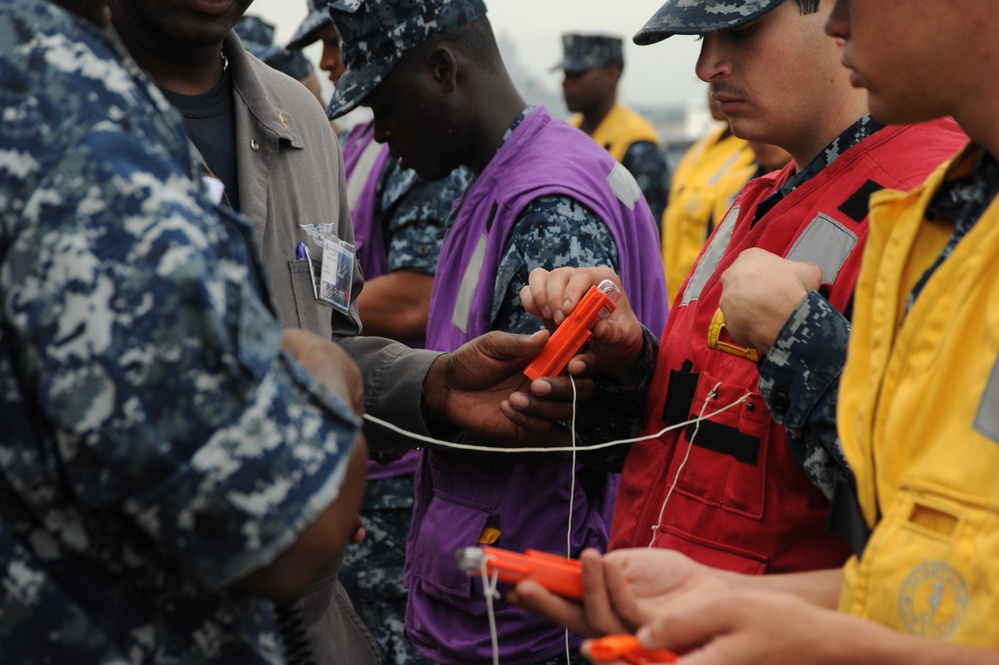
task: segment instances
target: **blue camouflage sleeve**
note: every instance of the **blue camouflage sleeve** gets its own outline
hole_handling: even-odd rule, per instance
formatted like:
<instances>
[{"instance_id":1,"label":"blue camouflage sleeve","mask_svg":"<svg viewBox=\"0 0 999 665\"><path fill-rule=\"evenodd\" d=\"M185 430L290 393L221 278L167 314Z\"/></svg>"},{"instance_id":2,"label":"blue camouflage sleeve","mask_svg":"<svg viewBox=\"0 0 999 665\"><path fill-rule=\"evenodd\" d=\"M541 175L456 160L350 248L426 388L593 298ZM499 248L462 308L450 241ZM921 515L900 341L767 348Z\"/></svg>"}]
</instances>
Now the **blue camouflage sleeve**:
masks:
<instances>
[{"instance_id":1,"label":"blue camouflage sleeve","mask_svg":"<svg viewBox=\"0 0 999 665\"><path fill-rule=\"evenodd\" d=\"M14 230L0 270L11 335L25 379L33 385L38 408L62 441L61 467L78 500L96 514L123 515L208 587L218 588L274 559L338 494L360 424L356 416L317 385L280 349L282 334L267 304L247 222L212 206L176 158L110 121L59 138L66 152L46 172ZM126 127L156 122L132 113Z\"/></svg>"},{"instance_id":2,"label":"blue camouflage sleeve","mask_svg":"<svg viewBox=\"0 0 999 665\"><path fill-rule=\"evenodd\" d=\"M851 327L849 321L814 290L799 305L786 322L770 352L758 362L760 392L776 422L786 427L791 451L810 479L827 497L831 497L838 482L850 478L850 472L841 448L836 426L836 410L840 377L844 366Z\"/></svg>"},{"instance_id":3,"label":"blue camouflage sleeve","mask_svg":"<svg viewBox=\"0 0 999 665\"><path fill-rule=\"evenodd\" d=\"M407 270L432 275L436 272L437 261L455 200L460 197L471 180L471 172L463 167L456 169L447 178L430 182L419 179L412 170L399 170L397 161L390 160L389 171L386 175L381 200L381 217L387 220L385 235L389 271Z\"/></svg>"},{"instance_id":4,"label":"blue camouflage sleeve","mask_svg":"<svg viewBox=\"0 0 999 665\"><path fill-rule=\"evenodd\" d=\"M645 197L647 202L658 225L668 204L668 198L670 179L670 175L665 156L659 146L649 141L639 141L630 145L622 159L622 164L634 177Z\"/></svg>"},{"instance_id":5,"label":"blue camouflage sleeve","mask_svg":"<svg viewBox=\"0 0 999 665\"><path fill-rule=\"evenodd\" d=\"M516 221L508 237L507 244L498 269L494 290L492 313L493 329L516 333L534 333L542 328L540 321L526 312L520 301L520 290L528 284L530 271L538 267L550 270L561 267L607 265L617 272L619 266L616 246L608 227L596 213L575 199L560 194L538 198L527 205Z\"/></svg>"}]
</instances>

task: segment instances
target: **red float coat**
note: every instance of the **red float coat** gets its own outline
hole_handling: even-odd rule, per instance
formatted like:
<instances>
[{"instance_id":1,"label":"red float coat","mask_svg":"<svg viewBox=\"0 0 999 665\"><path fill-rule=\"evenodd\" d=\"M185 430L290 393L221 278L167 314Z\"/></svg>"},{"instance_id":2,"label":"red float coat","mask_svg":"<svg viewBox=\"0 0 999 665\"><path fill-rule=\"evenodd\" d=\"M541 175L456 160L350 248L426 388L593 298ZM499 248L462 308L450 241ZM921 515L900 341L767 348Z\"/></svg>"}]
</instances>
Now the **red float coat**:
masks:
<instances>
[{"instance_id":1,"label":"red float coat","mask_svg":"<svg viewBox=\"0 0 999 665\"><path fill-rule=\"evenodd\" d=\"M843 153L837 160L792 192L754 222L757 205L778 189L793 173L793 166L750 182L705 247L673 306L663 337L645 413L645 434L720 410L748 394L748 400L701 422L634 445L625 464L611 534L610 548L654 546L678 550L705 564L739 572L761 574L841 566L850 552L844 543L825 529L828 501L810 482L789 451L784 428L774 422L757 389L758 373L754 360L707 347L708 330L720 304L722 272L747 248L758 247L792 260L816 262L823 270L823 295L842 312L850 302L858 274L866 234L869 195L881 188L908 190L924 181L930 172L958 149L965 139L951 120L920 125L884 128ZM719 341L732 343L723 329Z\"/></svg>"}]
</instances>

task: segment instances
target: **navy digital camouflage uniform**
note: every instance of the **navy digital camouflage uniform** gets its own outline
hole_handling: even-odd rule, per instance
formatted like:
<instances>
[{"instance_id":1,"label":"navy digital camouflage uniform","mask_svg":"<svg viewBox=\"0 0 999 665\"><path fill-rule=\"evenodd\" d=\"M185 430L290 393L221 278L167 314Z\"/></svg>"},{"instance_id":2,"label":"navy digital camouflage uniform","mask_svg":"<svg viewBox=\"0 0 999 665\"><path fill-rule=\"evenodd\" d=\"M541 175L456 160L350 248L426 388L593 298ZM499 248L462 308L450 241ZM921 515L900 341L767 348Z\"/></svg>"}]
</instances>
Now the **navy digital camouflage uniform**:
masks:
<instances>
[{"instance_id":1,"label":"navy digital camouflage uniform","mask_svg":"<svg viewBox=\"0 0 999 665\"><path fill-rule=\"evenodd\" d=\"M430 663L404 636L404 627L407 592L403 584L404 555L409 532L414 498L412 473L406 475L368 480L361 512L366 534L361 544L352 544L346 552L339 576L359 615L377 642L384 663L403 665ZM411 170L399 169L398 160L389 159L381 172L376 193L375 217L382 222L389 271L408 270L424 274L434 274L452 207L472 179L471 171L463 167L457 169L447 178L433 182L423 181Z\"/></svg>"},{"instance_id":2,"label":"navy digital camouflage uniform","mask_svg":"<svg viewBox=\"0 0 999 665\"><path fill-rule=\"evenodd\" d=\"M375 216L382 221L389 272L408 270L425 274L434 274L446 230L446 225L455 201L461 196L473 178L472 172L463 166L455 170L446 178L431 182L421 180L414 171L399 169L398 160L389 159L386 164L378 186Z\"/></svg>"},{"instance_id":3,"label":"navy digital camouflage uniform","mask_svg":"<svg viewBox=\"0 0 999 665\"><path fill-rule=\"evenodd\" d=\"M492 308L492 330L529 334L542 329L540 321L524 309L520 301L520 291L528 284L530 272L539 267L550 271L558 267L606 265L617 271L619 266L616 246L608 227L596 213L578 201L566 195L553 195L539 198L529 203L520 214L512 227L497 271ZM504 135L504 143L534 107L528 107L518 117Z\"/></svg>"},{"instance_id":4,"label":"navy digital camouflage uniform","mask_svg":"<svg viewBox=\"0 0 999 665\"><path fill-rule=\"evenodd\" d=\"M273 560L337 496L360 421L316 384L280 348L282 334L270 310L248 222L208 201L180 118L117 44L44 0L8 0L0 6L0 238L0 391L4 424L0 436L0 663L282 663L271 604L224 588L233 581Z\"/></svg>"}]
</instances>

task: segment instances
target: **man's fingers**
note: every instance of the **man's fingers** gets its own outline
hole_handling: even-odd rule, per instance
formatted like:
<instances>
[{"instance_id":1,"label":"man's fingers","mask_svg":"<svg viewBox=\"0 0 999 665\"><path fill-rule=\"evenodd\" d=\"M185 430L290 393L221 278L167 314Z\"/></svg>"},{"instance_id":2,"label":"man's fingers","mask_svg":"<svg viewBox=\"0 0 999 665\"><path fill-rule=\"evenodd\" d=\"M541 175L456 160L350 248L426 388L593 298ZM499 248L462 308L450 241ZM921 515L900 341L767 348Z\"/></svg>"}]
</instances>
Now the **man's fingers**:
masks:
<instances>
[{"instance_id":1,"label":"man's fingers","mask_svg":"<svg viewBox=\"0 0 999 665\"><path fill-rule=\"evenodd\" d=\"M533 580L528 579L519 582L513 590L508 594L508 598L512 603L536 613L555 623L580 633L589 635L593 634L586 622L583 608L577 603L568 600L552 593Z\"/></svg>"}]
</instances>

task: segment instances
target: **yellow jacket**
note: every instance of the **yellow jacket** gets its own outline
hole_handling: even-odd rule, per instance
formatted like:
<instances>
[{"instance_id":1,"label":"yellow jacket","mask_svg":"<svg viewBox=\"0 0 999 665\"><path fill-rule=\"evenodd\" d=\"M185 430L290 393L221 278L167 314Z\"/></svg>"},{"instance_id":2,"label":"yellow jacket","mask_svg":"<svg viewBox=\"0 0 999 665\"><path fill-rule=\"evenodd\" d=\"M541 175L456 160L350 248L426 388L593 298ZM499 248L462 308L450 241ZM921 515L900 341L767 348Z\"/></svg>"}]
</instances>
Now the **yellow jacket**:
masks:
<instances>
[{"instance_id":1,"label":"yellow jacket","mask_svg":"<svg viewBox=\"0 0 999 665\"><path fill-rule=\"evenodd\" d=\"M662 253L669 299L672 303L706 241L711 229L723 220L733 201L756 170L755 155L746 141L727 133L727 125L708 134L689 149L673 174L668 206L663 216Z\"/></svg>"},{"instance_id":2,"label":"yellow jacket","mask_svg":"<svg viewBox=\"0 0 999 665\"><path fill-rule=\"evenodd\" d=\"M946 244L954 225L924 220L926 207L945 178L973 166L977 149L971 148L934 173L923 187L904 193L884 191L874 196L867 249L857 289L848 361L841 382L838 410L839 431L847 459L855 474L864 518L874 530L861 558L848 561L841 609L914 635L999 649L999 390L999 205L995 201L928 282L903 321L904 306L911 289Z\"/></svg>"},{"instance_id":3,"label":"yellow jacket","mask_svg":"<svg viewBox=\"0 0 999 665\"><path fill-rule=\"evenodd\" d=\"M646 119L624 105L616 104L598 126L591 137L596 143L604 147L613 156L616 161L621 162L629 147L635 142L646 141L659 145L660 139L655 127ZM577 128L581 127L583 120L582 114L577 114L570 118L569 122Z\"/></svg>"}]
</instances>

